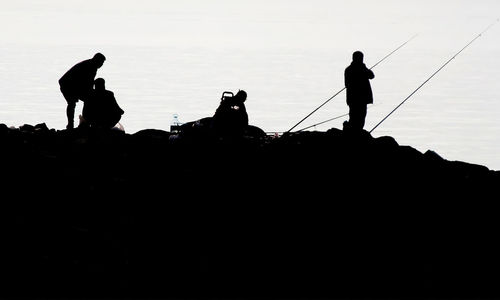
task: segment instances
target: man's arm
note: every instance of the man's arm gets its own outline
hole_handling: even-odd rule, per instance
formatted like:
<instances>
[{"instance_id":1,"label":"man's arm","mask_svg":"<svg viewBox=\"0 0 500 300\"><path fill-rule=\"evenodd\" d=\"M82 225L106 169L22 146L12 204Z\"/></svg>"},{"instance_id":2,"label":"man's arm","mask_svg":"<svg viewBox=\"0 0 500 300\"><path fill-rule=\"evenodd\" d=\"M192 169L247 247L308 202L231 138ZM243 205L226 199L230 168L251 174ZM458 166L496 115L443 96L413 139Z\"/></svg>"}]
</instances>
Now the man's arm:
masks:
<instances>
[{"instance_id":1,"label":"man's arm","mask_svg":"<svg viewBox=\"0 0 500 300\"><path fill-rule=\"evenodd\" d=\"M373 79L375 76L372 70L368 69L367 70L368 79Z\"/></svg>"}]
</instances>

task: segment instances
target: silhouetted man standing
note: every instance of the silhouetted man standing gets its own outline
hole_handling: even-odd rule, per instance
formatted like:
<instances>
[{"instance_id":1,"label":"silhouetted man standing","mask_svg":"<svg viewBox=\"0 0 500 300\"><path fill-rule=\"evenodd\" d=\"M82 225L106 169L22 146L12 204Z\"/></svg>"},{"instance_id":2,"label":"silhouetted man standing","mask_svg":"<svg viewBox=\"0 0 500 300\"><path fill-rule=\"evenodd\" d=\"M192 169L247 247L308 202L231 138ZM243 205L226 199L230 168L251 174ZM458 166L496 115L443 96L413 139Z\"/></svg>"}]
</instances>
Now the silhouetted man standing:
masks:
<instances>
[{"instance_id":1,"label":"silhouetted man standing","mask_svg":"<svg viewBox=\"0 0 500 300\"><path fill-rule=\"evenodd\" d=\"M349 107L349 116L348 129L362 130L364 126L367 112L367 104L373 103L373 96L369 80L375 77L373 72L364 65L363 60L363 53L359 51L353 52L353 61L345 70L344 79L345 77L346 97L347 104Z\"/></svg>"},{"instance_id":2,"label":"silhouetted man standing","mask_svg":"<svg viewBox=\"0 0 500 300\"><path fill-rule=\"evenodd\" d=\"M63 95L67 102L67 108L66 112L68 121L66 128L70 129L74 128L74 116L76 104L79 100L85 101L90 95L93 89L94 81L97 71L103 64L105 60L105 56L100 53L96 53L92 59L85 60L75 65L62 76L59 81L60 88Z\"/></svg>"}]
</instances>

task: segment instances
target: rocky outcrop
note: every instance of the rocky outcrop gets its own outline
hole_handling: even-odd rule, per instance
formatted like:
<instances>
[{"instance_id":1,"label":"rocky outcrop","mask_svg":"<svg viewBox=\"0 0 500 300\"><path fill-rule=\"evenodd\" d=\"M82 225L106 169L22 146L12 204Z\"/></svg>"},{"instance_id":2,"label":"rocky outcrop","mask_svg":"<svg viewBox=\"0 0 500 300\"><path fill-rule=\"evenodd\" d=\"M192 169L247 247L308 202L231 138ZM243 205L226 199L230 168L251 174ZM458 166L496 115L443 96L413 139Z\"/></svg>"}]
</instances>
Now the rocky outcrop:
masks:
<instances>
[{"instance_id":1,"label":"rocky outcrop","mask_svg":"<svg viewBox=\"0 0 500 300\"><path fill-rule=\"evenodd\" d=\"M324 132L293 133L278 138L265 136L255 127L245 137L221 139L210 135L206 128L193 126L179 133L150 129L128 134L118 131L100 131L81 129L56 131L40 124L11 128L0 124L3 231L1 270L4 294L28 296L206 297L357 297L498 297L499 248L496 243L499 227L496 188L500 182L500 173L483 166L444 159L432 150L422 153L411 147L399 145L392 137L374 138L367 133L354 134L335 129Z\"/></svg>"}]
</instances>

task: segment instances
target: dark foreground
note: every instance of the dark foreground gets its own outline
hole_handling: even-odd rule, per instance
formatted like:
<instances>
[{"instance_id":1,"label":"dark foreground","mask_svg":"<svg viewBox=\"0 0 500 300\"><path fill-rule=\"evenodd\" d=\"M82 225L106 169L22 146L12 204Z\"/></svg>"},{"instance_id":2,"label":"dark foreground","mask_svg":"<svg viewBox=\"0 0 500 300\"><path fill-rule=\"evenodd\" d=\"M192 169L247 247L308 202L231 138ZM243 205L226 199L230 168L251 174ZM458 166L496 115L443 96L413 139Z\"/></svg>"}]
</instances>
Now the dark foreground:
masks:
<instances>
[{"instance_id":1,"label":"dark foreground","mask_svg":"<svg viewBox=\"0 0 500 300\"><path fill-rule=\"evenodd\" d=\"M57 131L39 125L13 129L0 125L0 155L2 170L0 280L2 296L94 298L239 298L256 297L279 298L466 298L499 297L500 265L498 189L500 174L478 165L448 161L429 151L423 154L408 146L400 146L390 137L372 138L369 134L353 135L334 129L327 132L304 132L273 139L255 133L243 139L216 139L196 130L178 135L158 130L144 130L131 135L115 131L101 132L83 130Z\"/></svg>"}]
</instances>

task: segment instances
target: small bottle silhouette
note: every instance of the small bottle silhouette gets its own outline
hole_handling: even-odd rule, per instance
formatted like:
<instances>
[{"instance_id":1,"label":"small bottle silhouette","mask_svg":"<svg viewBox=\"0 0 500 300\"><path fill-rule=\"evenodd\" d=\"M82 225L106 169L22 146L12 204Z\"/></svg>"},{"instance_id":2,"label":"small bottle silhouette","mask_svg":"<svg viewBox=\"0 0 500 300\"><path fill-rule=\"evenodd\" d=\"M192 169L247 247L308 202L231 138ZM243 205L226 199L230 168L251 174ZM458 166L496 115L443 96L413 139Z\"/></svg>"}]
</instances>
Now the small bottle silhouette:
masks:
<instances>
[{"instance_id":1,"label":"small bottle silhouette","mask_svg":"<svg viewBox=\"0 0 500 300\"><path fill-rule=\"evenodd\" d=\"M171 122L170 131L172 132L176 132L180 131L180 126L183 125L179 122L178 117L178 115L177 114L173 114L173 118Z\"/></svg>"}]
</instances>

